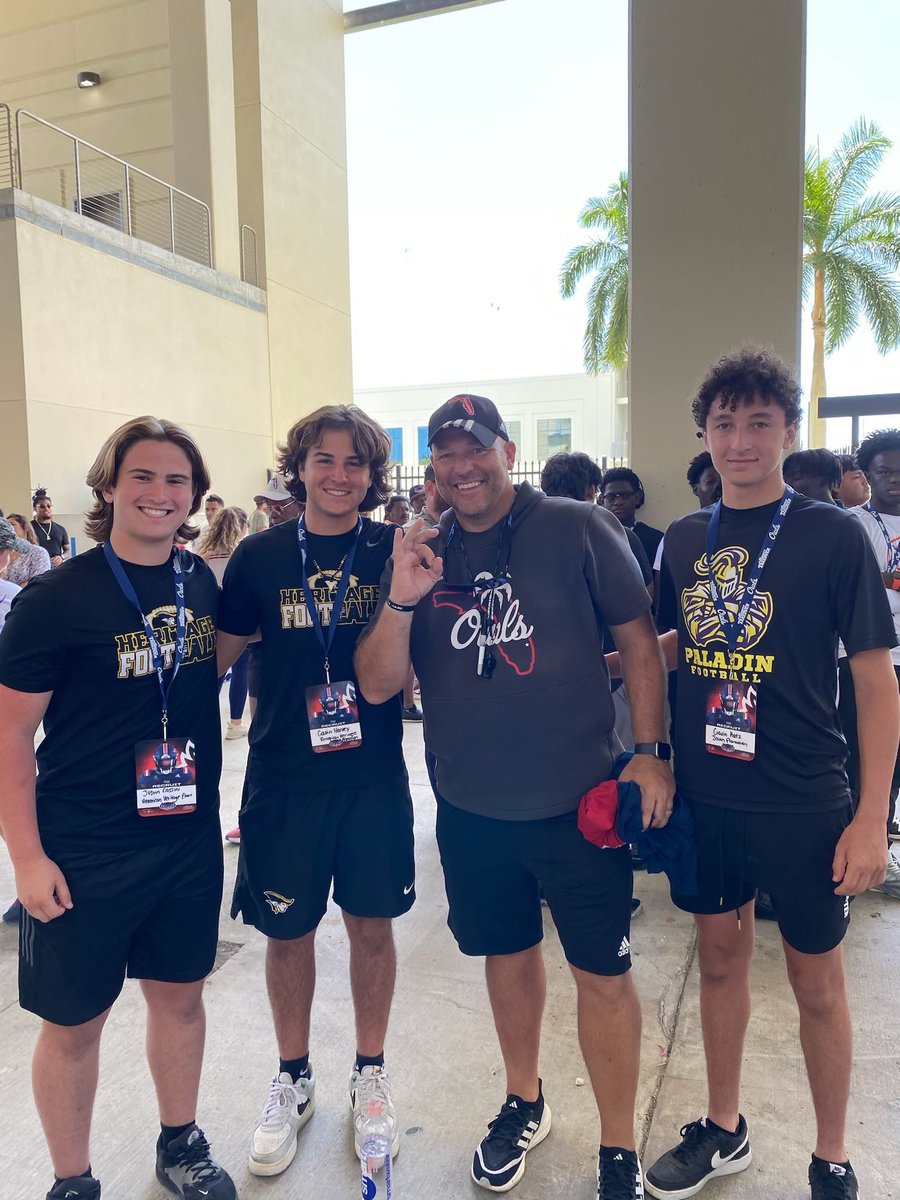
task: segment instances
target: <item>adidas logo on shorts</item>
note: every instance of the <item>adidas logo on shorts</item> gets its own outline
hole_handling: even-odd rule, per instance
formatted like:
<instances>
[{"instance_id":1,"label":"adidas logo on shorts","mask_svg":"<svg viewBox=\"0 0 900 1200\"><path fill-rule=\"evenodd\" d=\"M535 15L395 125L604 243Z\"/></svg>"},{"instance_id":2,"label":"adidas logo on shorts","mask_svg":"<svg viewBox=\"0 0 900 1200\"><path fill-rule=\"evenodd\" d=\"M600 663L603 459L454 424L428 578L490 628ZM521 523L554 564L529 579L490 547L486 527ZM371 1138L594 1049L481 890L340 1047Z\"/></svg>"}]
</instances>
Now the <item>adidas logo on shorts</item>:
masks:
<instances>
[{"instance_id":1,"label":"adidas logo on shorts","mask_svg":"<svg viewBox=\"0 0 900 1200\"><path fill-rule=\"evenodd\" d=\"M623 938L618 951L618 957L626 957L630 952L630 943L627 937L623 937Z\"/></svg>"}]
</instances>

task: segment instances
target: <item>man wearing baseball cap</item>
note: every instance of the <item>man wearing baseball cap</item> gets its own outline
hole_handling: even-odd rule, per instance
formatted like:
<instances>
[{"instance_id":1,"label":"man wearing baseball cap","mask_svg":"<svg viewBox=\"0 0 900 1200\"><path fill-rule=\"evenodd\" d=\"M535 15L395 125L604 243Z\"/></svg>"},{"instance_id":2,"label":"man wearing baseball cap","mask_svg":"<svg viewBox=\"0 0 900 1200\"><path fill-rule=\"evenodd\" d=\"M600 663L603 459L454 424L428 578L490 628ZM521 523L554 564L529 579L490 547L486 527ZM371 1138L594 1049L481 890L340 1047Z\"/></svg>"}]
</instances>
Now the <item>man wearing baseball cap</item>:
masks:
<instances>
[{"instance_id":1,"label":"man wearing baseball cap","mask_svg":"<svg viewBox=\"0 0 900 1200\"><path fill-rule=\"evenodd\" d=\"M610 776L621 747L614 733L614 713L602 648L605 625L614 632L632 702L637 754L621 776L641 785L645 825L663 826L671 813L674 789L663 731L664 671L649 612L648 594L619 522L597 506L542 494L526 482L514 485L509 477L516 451L497 407L487 398L466 394L452 397L431 416L428 432L437 487L451 506L434 531L418 523L394 535L393 556L382 582L380 608L357 647L356 668L361 691L372 704L397 693L411 660L420 680L427 719L426 744L436 763L437 835L449 904L449 926L464 954L485 957L488 990L506 1073L507 1097L473 1156L472 1177L488 1190L507 1191L522 1178L526 1154L549 1133L551 1119L537 1068L545 990L540 895L544 891L577 986L579 1035L601 1117L598 1199L613 1200L644 1196L633 1131L641 1026L639 1002L629 974L632 871L629 847L602 850L584 839L576 824L581 795Z\"/></svg>"},{"instance_id":2,"label":"man wearing baseball cap","mask_svg":"<svg viewBox=\"0 0 900 1200\"><path fill-rule=\"evenodd\" d=\"M425 506L426 498L426 489L424 484L416 484L409 489L409 499L410 507L414 516L418 516L422 513Z\"/></svg>"}]
</instances>

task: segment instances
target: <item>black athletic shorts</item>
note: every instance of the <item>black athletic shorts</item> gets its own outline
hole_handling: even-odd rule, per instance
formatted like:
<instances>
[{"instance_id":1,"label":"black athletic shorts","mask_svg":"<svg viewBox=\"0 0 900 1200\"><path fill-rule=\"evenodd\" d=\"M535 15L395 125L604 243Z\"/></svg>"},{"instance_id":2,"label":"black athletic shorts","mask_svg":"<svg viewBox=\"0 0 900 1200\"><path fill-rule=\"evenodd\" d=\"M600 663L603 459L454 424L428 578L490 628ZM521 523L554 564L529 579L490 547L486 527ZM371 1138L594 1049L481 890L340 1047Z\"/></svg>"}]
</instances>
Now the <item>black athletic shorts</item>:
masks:
<instances>
[{"instance_id":1,"label":"black athletic shorts","mask_svg":"<svg viewBox=\"0 0 900 1200\"><path fill-rule=\"evenodd\" d=\"M361 917L397 917L410 909L415 899L415 871L412 804L406 774L360 788L308 792L284 783L280 787L246 779L240 816L241 841L239 861L231 913L274 939L295 939L316 928L326 911L332 880L334 901L344 912Z\"/></svg>"},{"instance_id":2,"label":"black athletic shorts","mask_svg":"<svg viewBox=\"0 0 900 1200\"><path fill-rule=\"evenodd\" d=\"M798 952L813 954L829 952L841 942L849 925L849 897L834 894L833 859L838 840L853 816L849 796L846 807L838 810L802 814L752 813L692 802L699 861L699 892L693 896L671 895L674 902L681 910L694 914L713 914L732 911L752 900L757 889L770 895L783 939Z\"/></svg>"},{"instance_id":3,"label":"black athletic shorts","mask_svg":"<svg viewBox=\"0 0 900 1200\"><path fill-rule=\"evenodd\" d=\"M569 964L584 971L602 976L623 975L630 967L630 924L633 877L630 848L602 849L587 841L578 830L576 811L549 819L529 821L498 820L465 812L438 796L436 830L449 906L448 925L463 953L472 956L513 954L537 945L543 938L541 889L547 901Z\"/></svg>"},{"instance_id":4,"label":"black athletic shorts","mask_svg":"<svg viewBox=\"0 0 900 1200\"><path fill-rule=\"evenodd\" d=\"M72 896L73 909L45 924L23 912L20 924L19 957L19 999L22 1007L55 1024L73 1027L95 1018L114 1003L126 977L185 984L206 978L215 963L223 883L223 858L219 822L215 820L185 830L183 835L134 851L107 853L99 851L50 855L62 869ZM184 818L176 816L149 819L178 821Z\"/></svg>"}]
</instances>

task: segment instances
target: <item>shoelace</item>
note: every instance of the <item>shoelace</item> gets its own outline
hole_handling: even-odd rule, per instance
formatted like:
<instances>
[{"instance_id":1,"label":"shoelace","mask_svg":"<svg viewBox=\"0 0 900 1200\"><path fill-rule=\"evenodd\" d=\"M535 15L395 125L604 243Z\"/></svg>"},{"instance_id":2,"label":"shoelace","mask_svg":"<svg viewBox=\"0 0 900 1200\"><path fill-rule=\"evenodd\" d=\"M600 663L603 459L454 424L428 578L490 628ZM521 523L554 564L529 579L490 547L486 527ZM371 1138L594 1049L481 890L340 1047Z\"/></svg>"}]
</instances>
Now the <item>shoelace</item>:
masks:
<instances>
[{"instance_id":1,"label":"shoelace","mask_svg":"<svg viewBox=\"0 0 900 1200\"><path fill-rule=\"evenodd\" d=\"M601 1159L598 1194L598 1200L644 1200L644 1192L643 1185L631 1160L606 1157Z\"/></svg>"},{"instance_id":2,"label":"shoelace","mask_svg":"<svg viewBox=\"0 0 900 1200\"><path fill-rule=\"evenodd\" d=\"M267 1130L277 1129L282 1125L288 1112L292 1109L303 1104L306 1098L295 1085L284 1083L276 1077L270 1082L260 1121L261 1126Z\"/></svg>"},{"instance_id":3,"label":"shoelace","mask_svg":"<svg viewBox=\"0 0 900 1200\"><path fill-rule=\"evenodd\" d=\"M369 1101L373 1099L381 1101L386 1112L393 1107L393 1103L390 1082L386 1072L382 1071L370 1074L360 1075L356 1086L357 1090L356 1108L359 1113L366 1113Z\"/></svg>"},{"instance_id":4,"label":"shoelace","mask_svg":"<svg viewBox=\"0 0 900 1200\"><path fill-rule=\"evenodd\" d=\"M512 1107L505 1102L499 1113L488 1125L488 1130L492 1141L507 1141L511 1147L516 1147L529 1121L534 1120L536 1116L533 1106Z\"/></svg>"},{"instance_id":5,"label":"shoelace","mask_svg":"<svg viewBox=\"0 0 900 1200\"><path fill-rule=\"evenodd\" d=\"M210 1158L210 1146L203 1133L199 1129L192 1135L188 1144L179 1147L175 1156L176 1165L190 1174L192 1183L200 1184L212 1181L219 1173L219 1168Z\"/></svg>"},{"instance_id":6,"label":"shoelace","mask_svg":"<svg viewBox=\"0 0 900 1200\"><path fill-rule=\"evenodd\" d=\"M704 1136L710 1133L708 1127L703 1125L701 1120L688 1123L679 1130L683 1141L672 1152L674 1157L681 1161L688 1161L697 1154L700 1148L700 1143Z\"/></svg>"}]
</instances>

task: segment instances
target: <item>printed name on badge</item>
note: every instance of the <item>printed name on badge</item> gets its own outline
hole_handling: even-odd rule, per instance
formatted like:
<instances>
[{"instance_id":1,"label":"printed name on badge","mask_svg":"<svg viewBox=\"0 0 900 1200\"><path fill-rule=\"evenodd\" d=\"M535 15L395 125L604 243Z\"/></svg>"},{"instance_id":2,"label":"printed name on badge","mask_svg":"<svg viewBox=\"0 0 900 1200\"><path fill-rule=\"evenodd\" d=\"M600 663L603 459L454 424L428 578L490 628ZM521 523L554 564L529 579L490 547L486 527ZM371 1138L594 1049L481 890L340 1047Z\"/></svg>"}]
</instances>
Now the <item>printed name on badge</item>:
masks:
<instances>
[{"instance_id":1,"label":"printed name on badge","mask_svg":"<svg viewBox=\"0 0 900 1200\"><path fill-rule=\"evenodd\" d=\"M313 752L320 753L357 748L362 744L362 732L359 714L355 683L349 680L329 682L305 689L307 713Z\"/></svg>"},{"instance_id":2,"label":"printed name on badge","mask_svg":"<svg viewBox=\"0 0 900 1200\"><path fill-rule=\"evenodd\" d=\"M705 741L708 752L745 761L752 761L755 755L757 708L757 688L751 684L730 680L713 687L707 695Z\"/></svg>"},{"instance_id":3,"label":"printed name on badge","mask_svg":"<svg viewBox=\"0 0 900 1200\"><path fill-rule=\"evenodd\" d=\"M142 741L135 746L136 792L137 811L141 817L150 817L190 813L196 810L196 761L193 741L187 739L168 738L163 741Z\"/></svg>"}]
</instances>

